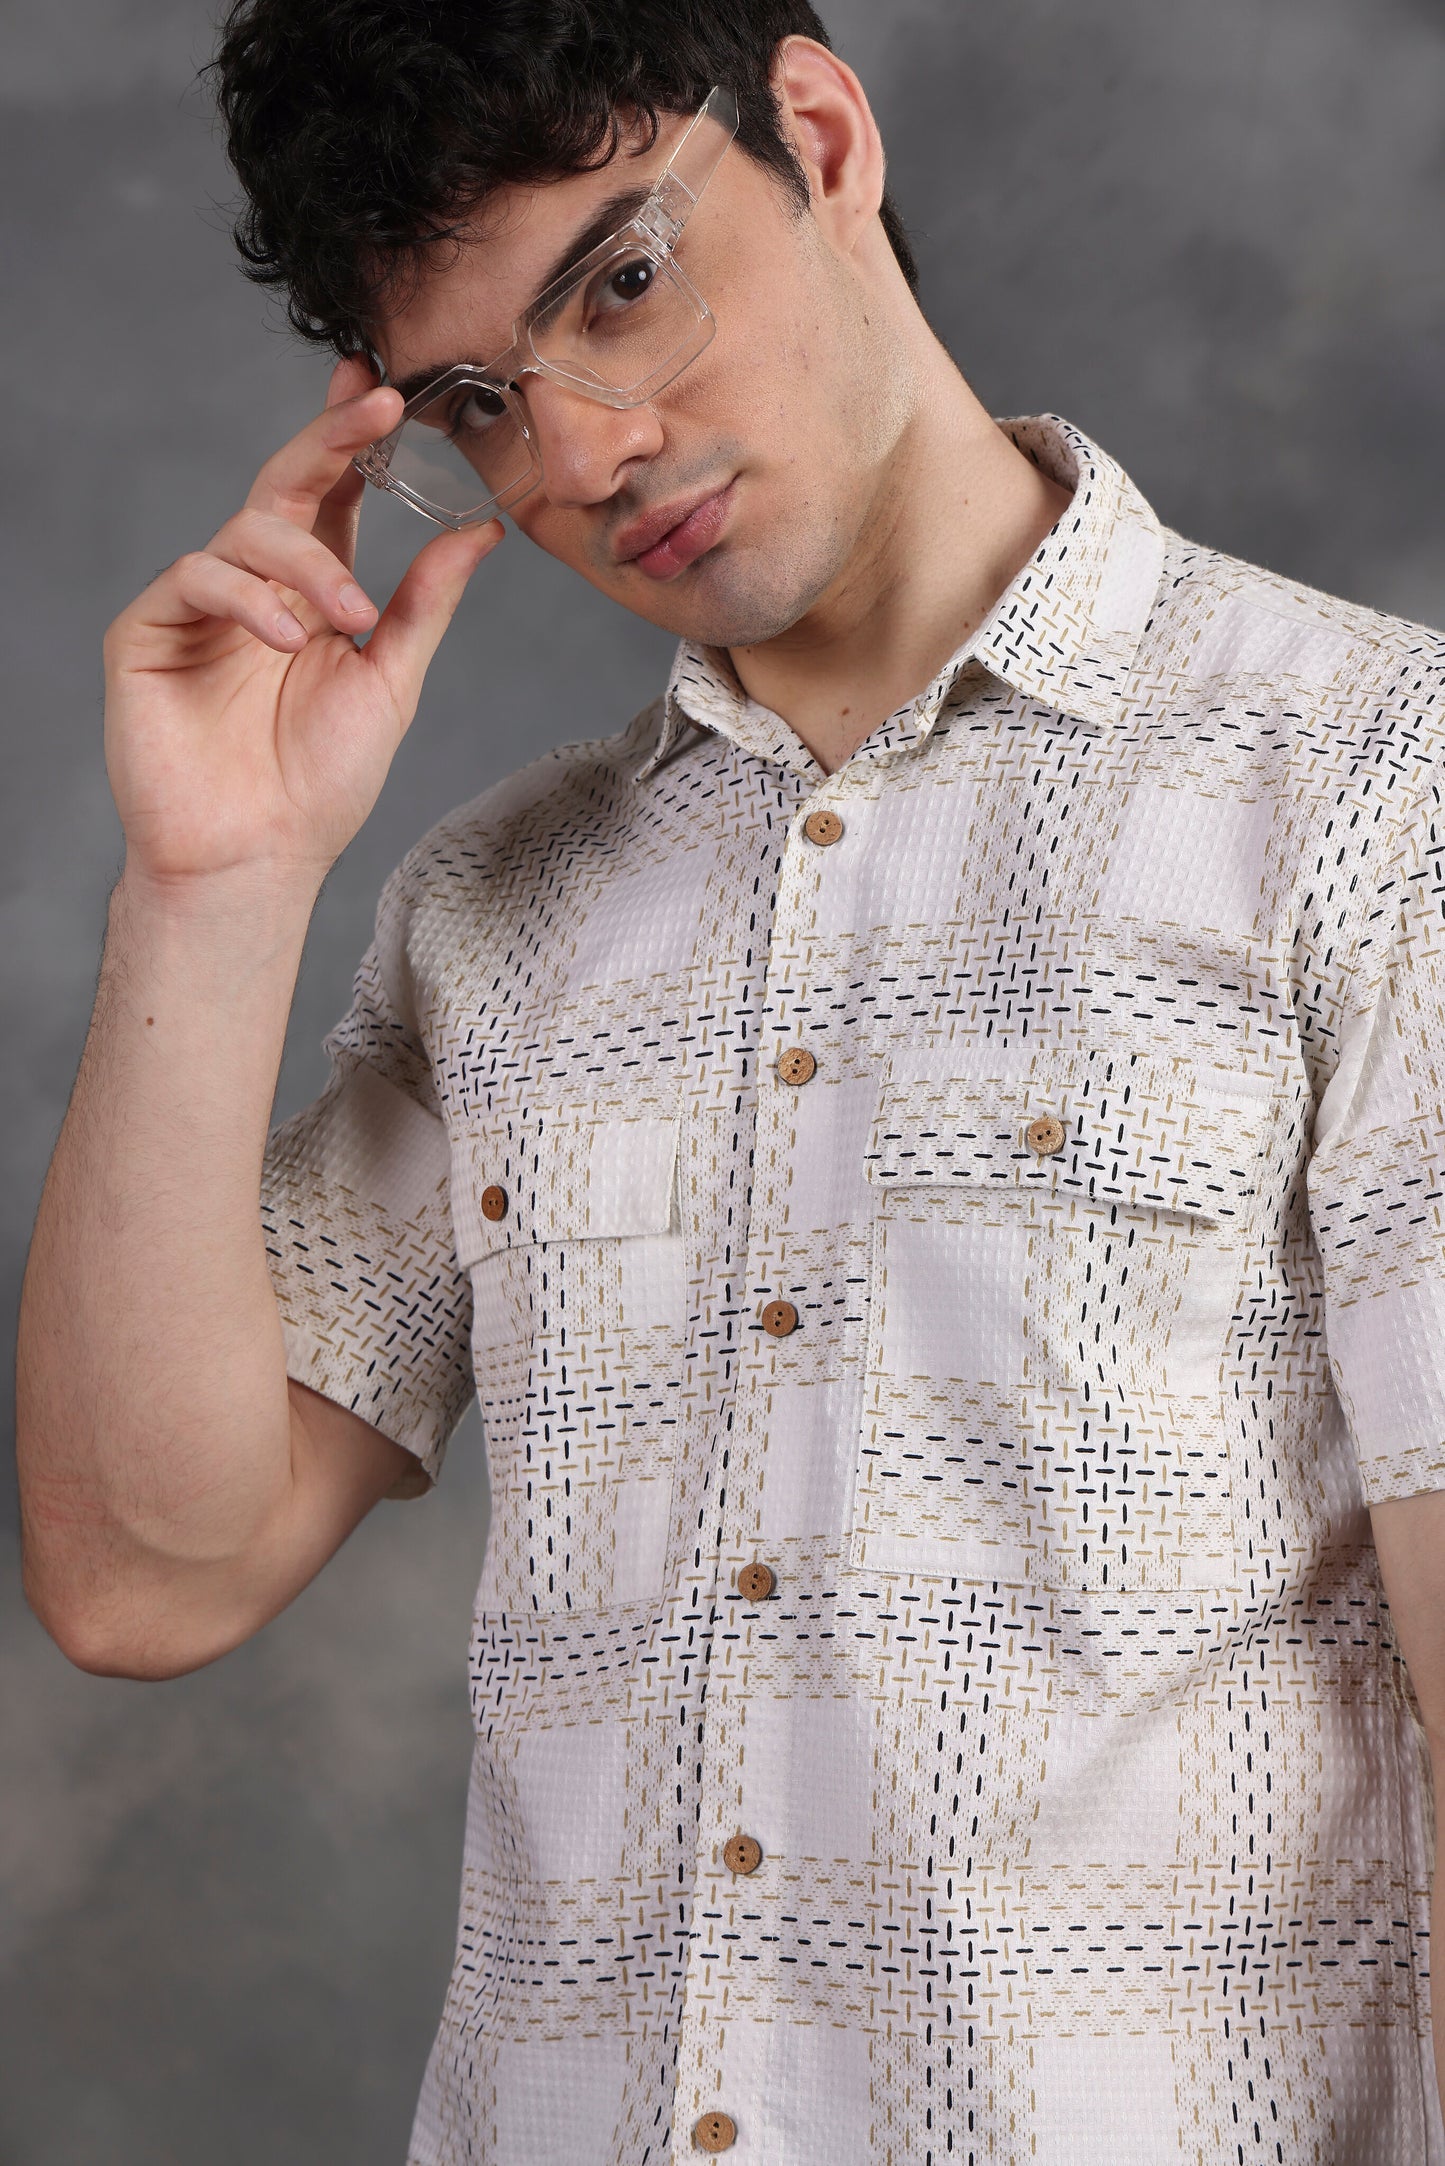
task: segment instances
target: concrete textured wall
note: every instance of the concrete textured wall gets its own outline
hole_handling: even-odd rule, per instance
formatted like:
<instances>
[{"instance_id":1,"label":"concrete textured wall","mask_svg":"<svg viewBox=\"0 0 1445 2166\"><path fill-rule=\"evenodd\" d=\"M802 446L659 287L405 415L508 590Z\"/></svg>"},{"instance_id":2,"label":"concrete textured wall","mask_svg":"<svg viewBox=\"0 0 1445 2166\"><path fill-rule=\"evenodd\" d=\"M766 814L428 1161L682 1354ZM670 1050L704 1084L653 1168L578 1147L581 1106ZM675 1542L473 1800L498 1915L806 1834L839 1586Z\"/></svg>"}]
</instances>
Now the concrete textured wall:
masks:
<instances>
[{"instance_id":1,"label":"concrete textured wall","mask_svg":"<svg viewBox=\"0 0 1445 2166\"><path fill-rule=\"evenodd\" d=\"M897 196L918 240L930 316L992 412L1062 411L1121 459L1170 525L1310 583L1431 624L1445 623L1445 11L1438 0L970 0L824 0L831 29L875 96ZM72 1672L22 1607L15 1570L13 1491L0 1498L0 2166L397 2165L449 1968L468 1749L463 1642L486 1526L480 1431L474 1411L457 1436L443 1490L426 1504L381 1509L283 1618L219 1666L163 1687L101 1681ZM320 402L325 364L276 329L232 265L224 212L231 186L193 69L209 52L214 10L199 0L14 0L0 12L0 227L4 234L4 670L0 965L5 1010L0 1275L12 1316L38 1193L84 1039L107 897L122 847L101 754L98 645L104 625L160 565L215 531L264 455ZM274 1113L302 1106L325 1081L321 1036L344 1008L381 879L431 821L548 743L621 722L657 689L671 645L516 540L480 576L442 652L382 800L320 897L295 1003ZM363 575L388 592L410 524L383 516L363 535Z\"/></svg>"}]
</instances>

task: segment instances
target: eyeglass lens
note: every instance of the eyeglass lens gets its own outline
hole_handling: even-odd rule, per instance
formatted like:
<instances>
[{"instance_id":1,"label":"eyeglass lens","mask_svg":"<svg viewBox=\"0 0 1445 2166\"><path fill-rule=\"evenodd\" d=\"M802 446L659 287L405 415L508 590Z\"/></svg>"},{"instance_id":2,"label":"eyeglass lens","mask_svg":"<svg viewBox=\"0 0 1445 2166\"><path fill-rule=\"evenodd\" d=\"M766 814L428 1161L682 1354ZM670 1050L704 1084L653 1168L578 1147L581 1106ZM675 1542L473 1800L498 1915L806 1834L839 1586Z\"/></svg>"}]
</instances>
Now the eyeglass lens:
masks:
<instances>
[{"instance_id":1,"label":"eyeglass lens","mask_svg":"<svg viewBox=\"0 0 1445 2166\"><path fill-rule=\"evenodd\" d=\"M583 388L593 386L640 402L677 373L706 341L708 324L696 300L660 251L627 241L581 279L566 287L530 328L529 339L534 356ZM523 487L536 470L535 454L523 427L515 392L511 401L486 384L465 381L453 385L407 420L396 437L387 463L390 476L422 501L457 518L476 519Z\"/></svg>"}]
</instances>

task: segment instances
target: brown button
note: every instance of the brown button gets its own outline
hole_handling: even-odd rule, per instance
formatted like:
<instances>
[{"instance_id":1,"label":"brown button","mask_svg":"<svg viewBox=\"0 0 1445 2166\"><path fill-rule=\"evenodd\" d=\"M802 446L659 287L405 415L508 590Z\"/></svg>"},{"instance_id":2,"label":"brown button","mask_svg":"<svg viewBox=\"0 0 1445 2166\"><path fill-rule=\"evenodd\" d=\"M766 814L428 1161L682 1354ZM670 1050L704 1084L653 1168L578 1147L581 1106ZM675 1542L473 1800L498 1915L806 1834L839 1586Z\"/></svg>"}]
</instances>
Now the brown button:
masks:
<instances>
[{"instance_id":1,"label":"brown button","mask_svg":"<svg viewBox=\"0 0 1445 2166\"><path fill-rule=\"evenodd\" d=\"M810 1050L800 1046L793 1046L784 1050L777 1063L778 1073L783 1082L790 1085L799 1086L809 1082L816 1072L817 1062Z\"/></svg>"},{"instance_id":2,"label":"brown button","mask_svg":"<svg viewBox=\"0 0 1445 2166\"><path fill-rule=\"evenodd\" d=\"M761 1863L763 1853L760 1845L754 1838L738 1833L726 1843L723 1850L723 1859L730 1872L741 1875L751 1875Z\"/></svg>"},{"instance_id":3,"label":"brown button","mask_svg":"<svg viewBox=\"0 0 1445 2166\"><path fill-rule=\"evenodd\" d=\"M694 2125L693 2136L697 2147L705 2153L718 2154L732 2147L737 2137L736 2125L728 2115L720 2112L704 2114Z\"/></svg>"},{"instance_id":4,"label":"brown button","mask_svg":"<svg viewBox=\"0 0 1445 2166\"><path fill-rule=\"evenodd\" d=\"M489 1185L483 1190L481 1198L481 1208L483 1216L490 1222L500 1221L506 1214L508 1207L508 1198L506 1190L498 1185Z\"/></svg>"},{"instance_id":5,"label":"brown button","mask_svg":"<svg viewBox=\"0 0 1445 2166\"><path fill-rule=\"evenodd\" d=\"M774 1300L764 1306L761 1317L763 1328L771 1337L780 1338L788 1336L797 1328L799 1321L798 1311L792 1303L785 1300Z\"/></svg>"},{"instance_id":6,"label":"brown button","mask_svg":"<svg viewBox=\"0 0 1445 2166\"><path fill-rule=\"evenodd\" d=\"M1056 1154L1062 1150L1066 1139L1064 1126L1056 1117L1050 1115L1039 1117L1029 1124L1026 1134L1029 1149L1040 1157Z\"/></svg>"},{"instance_id":7,"label":"brown button","mask_svg":"<svg viewBox=\"0 0 1445 2166\"><path fill-rule=\"evenodd\" d=\"M819 809L809 814L803 824L803 831L809 840L821 847L830 846L843 835L843 822L836 812L828 809Z\"/></svg>"},{"instance_id":8,"label":"brown button","mask_svg":"<svg viewBox=\"0 0 1445 2166\"><path fill-rule=\"evenodd\" d=\"M776 1576L770 1567L760 1562L755 1562L740 1569L737 1576L737 1585L740 1593L749 1601L760 1602L769 1598L776 1585Z\"/></svg>"}]
</instances>

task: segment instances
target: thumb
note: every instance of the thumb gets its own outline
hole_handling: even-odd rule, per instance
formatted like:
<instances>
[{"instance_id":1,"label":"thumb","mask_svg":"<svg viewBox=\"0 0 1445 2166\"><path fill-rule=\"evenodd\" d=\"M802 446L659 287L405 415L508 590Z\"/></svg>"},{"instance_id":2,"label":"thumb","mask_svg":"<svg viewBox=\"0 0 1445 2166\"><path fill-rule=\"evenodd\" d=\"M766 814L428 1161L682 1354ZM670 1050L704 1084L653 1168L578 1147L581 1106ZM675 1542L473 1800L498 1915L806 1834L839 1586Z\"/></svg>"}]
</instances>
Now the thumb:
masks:
<instances>
[{"instance_id":1,"label":"thumb","mask_svg":"<svg viewBox=\"0 0 1445 2166\"><path fill-rule=\"evenodd\" d=\"M409 725L416 708L425 674L477 565L504 539L505 529L498 518L479 527L444 533L418 553L389 601L363 651L367 662L376 669L405 725Z\"/></svg>"}]
</instances>

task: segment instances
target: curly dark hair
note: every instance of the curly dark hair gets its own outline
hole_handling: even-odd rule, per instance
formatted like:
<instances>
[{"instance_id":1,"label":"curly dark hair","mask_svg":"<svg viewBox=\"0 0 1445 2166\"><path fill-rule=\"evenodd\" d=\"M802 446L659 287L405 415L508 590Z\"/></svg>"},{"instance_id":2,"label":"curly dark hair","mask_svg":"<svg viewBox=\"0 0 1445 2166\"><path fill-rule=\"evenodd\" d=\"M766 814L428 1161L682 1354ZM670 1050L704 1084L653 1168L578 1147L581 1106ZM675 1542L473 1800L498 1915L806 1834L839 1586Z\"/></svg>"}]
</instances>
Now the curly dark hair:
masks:
<instances>
[{"instance_id":1,"label":"curly dark hair","mask_svg":"<svg viewBox=\"0 0 1445 2166\"><path fill-rule=\"evenodd\" d=\"M772 174L800 213L809 201L806 175L783 131L768 72L778 41L794 33L831 43L808 0L234 0L221 23L221 43L207 69L226 130L228 155L247 199L233 231L249 279L286 294L288 319L301 337L346 355L373 355L368 331L494 190L592 169L615 154L624 122L639 121L655 141L661 115L694 112L716 82L733 89L741 113L736 145ZM918 269L898 212L885 195L881 221L910 286L917 292Z\"/></svg>"}]
</instances>

